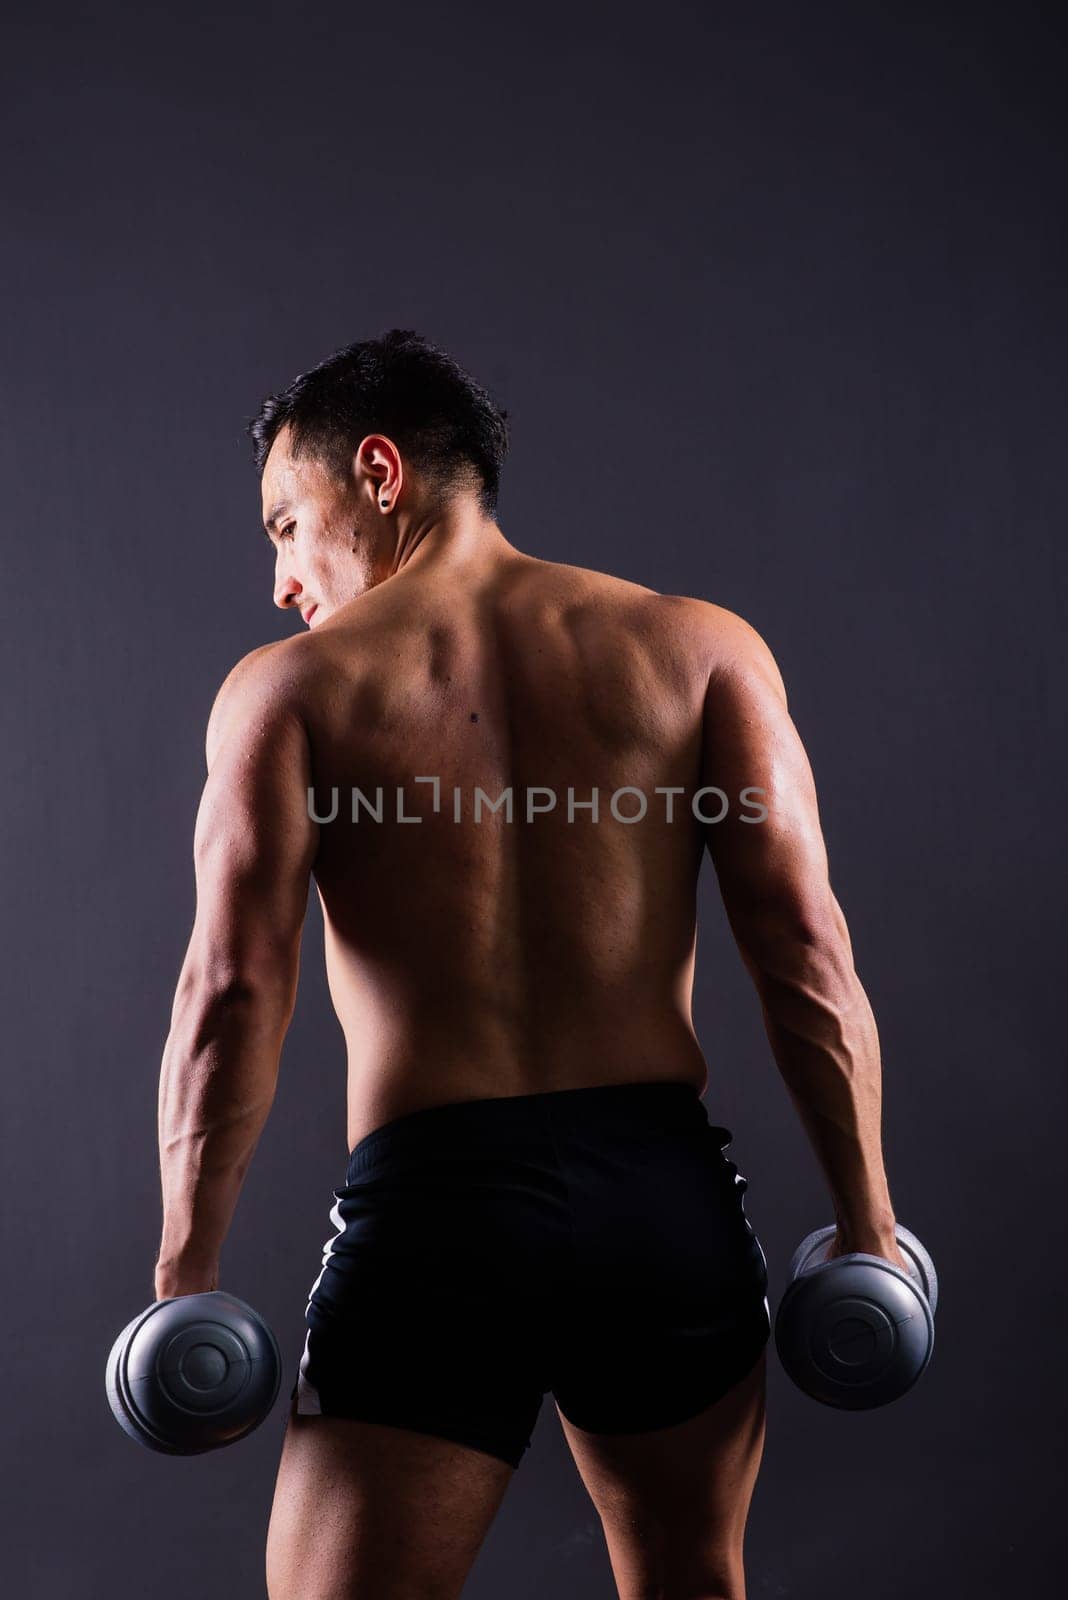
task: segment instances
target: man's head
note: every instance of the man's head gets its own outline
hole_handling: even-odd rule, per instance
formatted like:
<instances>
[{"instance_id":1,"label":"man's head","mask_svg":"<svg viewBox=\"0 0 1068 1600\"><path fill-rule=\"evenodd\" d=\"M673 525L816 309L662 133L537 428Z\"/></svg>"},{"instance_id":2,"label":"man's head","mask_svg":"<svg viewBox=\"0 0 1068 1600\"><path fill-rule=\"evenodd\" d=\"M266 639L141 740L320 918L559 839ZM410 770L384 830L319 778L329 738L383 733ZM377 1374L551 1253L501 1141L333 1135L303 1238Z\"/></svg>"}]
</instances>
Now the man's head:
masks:
<instances>
[{"instance_id":1,"label":"man's head","mask_svg":"<svg viewBox=\"0 0 1068 1600\"><path fill-rule=\"evenodd\" d=\"M299 606L307 622L314 606L317 621L391 573L400 547L463 501L487 519L495 514L500 472L508 445L507 413L445 352L413 332L394 329L378 338L355 343L339 351L266 400L248 427L262 484L264 525L276 552L275 602L284 607Z\"/></svg>"}]
</instances>

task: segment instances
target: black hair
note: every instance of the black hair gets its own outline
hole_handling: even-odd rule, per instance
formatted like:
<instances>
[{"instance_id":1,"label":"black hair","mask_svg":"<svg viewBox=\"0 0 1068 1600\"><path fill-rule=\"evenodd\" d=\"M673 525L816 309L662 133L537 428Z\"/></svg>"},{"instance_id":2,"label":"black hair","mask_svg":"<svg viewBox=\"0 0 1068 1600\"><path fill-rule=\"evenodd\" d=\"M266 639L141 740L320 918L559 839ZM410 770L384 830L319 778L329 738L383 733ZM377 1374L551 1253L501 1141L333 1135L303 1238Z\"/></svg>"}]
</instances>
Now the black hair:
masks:
<instances>
[{"instance_id":1,"label":"black hair","mask_svg":"<svg viewBox=\"0 0 1068 1600\"><path fill-rule=\"evenodd\" d=\"M507 412L447 353L412 330L392 329L376 338L349 344L295 379L284 389L267 397L248 426L258 471L262 472L273 442L283 427L289 425L293 455L316 454L335 472L347 472L355 448L369 432L386 433L445 492L477 486L479 505L488 516L496 511L500 472L508 447Z\"/></svg>"}]
</instances>

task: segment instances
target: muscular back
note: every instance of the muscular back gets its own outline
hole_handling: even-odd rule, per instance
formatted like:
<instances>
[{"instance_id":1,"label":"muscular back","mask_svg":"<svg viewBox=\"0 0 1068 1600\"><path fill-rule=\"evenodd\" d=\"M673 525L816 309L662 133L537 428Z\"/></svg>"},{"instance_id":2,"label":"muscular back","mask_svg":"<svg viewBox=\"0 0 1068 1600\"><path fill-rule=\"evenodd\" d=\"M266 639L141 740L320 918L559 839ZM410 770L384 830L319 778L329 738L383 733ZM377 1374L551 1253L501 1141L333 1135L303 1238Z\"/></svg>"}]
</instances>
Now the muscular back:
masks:
<instances>
[{"instance_id":1,"label":"muscular back","mask_svg":"<svg viewBox=\"0 0 1068 1600\"><path fill-rule=\"evenodd\" d=\"M388 1117L460 1098L518 1094L628 1080L684 1079L703 1089L707 1071L691 1023L696 887L705 835L689 804L701 781L702 713L710 661L690 602L577 567L544 562L512 551L474 569L444 576L404 569L289 646L301 649L300 709L308 730L316 810L324 819L314 874L324 914L328 979L349 1055L349 1146ZM640 821L617 820L609 806L613 792L638 789L648 808ZM552 791L554 808L527 816L528 789ZM622 818L641 811L639 794L616 798ZM353 789L382 811L378 822L360 801L352 821ZM514 813L490 808L511 788ZM584 805L599 790L598 821ZM476 790L486 797L475 821Z\"/></svg>"}]
</instances>

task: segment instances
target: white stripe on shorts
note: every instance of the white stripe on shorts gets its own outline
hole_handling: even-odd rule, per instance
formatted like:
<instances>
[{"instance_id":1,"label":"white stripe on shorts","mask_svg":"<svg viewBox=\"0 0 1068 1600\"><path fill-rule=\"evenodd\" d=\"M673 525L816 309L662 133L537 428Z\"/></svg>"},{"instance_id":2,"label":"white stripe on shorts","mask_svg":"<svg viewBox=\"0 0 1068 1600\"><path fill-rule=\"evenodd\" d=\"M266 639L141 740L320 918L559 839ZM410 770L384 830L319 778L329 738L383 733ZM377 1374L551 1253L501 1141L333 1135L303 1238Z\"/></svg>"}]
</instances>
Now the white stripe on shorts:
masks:
<instances>
[{"instance_id":1,"label":"white stripe on shorts","mask_svg":"<svg viewBox=\"0 0 1068 1600\"><path fill-rule=\"evenodd\" d=\"M309 1357L310 1327L306 1334L303 1352L300 1361L297 1383L296 1412L302 1415L321 1414L321 1404L318 1391L308 1378L307 1372ZM335 1232L324 1246L321 1269L310 1291L305 1313L306 1318L317 1289L327 1268L337 1240L344 1230L345 1225L340 1213L340 1198L335 1190L335 1203L330 1212L330 1219L335 1228Z\"/></svg>"}]
</instances>

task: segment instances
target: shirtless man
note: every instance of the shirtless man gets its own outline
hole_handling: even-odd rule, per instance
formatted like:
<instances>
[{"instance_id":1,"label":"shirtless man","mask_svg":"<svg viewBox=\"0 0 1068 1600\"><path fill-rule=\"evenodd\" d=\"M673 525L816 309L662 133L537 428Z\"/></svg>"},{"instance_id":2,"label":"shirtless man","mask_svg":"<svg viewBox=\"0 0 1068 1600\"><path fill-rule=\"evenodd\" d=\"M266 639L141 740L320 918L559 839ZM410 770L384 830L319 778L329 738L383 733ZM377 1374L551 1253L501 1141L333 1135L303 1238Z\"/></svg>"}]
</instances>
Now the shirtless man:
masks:
<instances>
[{"instance_id":1,"label":"shirtless man","mask_svg":"<svg viewBox=\"0 0 1068 1600\"><path fill-rule=\"evenodd\" d=\"M505 538L493 514L508 434L505 414L444 352L397 330L339 353L267 401L252 426L279 607L299 612L308 632L252 651L225 679L208 722L206 785L196 825L197 916L177 991L159 1086L164 1229L155 1276L158 1298L216 1288L220 1248L274 1094L283 1039L292 1013L310 876L323 905L329 987L347 1045L349 1162L311 1298L266 1545L270 1600L452 1600L459 1592L526 1446L544 1393L552 1393L579 1472L599 1512L621 1600L744 1596L743 1532L764 1442L766 1258L743 1210L744 1179L723 1152L731 1131L710 1125L701 1100L708 1072L691 1020L697 873L708 850L741 955L756 985L774 1055L828 1180L838 1224L837 1247L900 1259L881 1149L878 1037L830 882L811 773L771 653L749 625L723 608L522 553Z\"/></svg>"}]
</instances>

